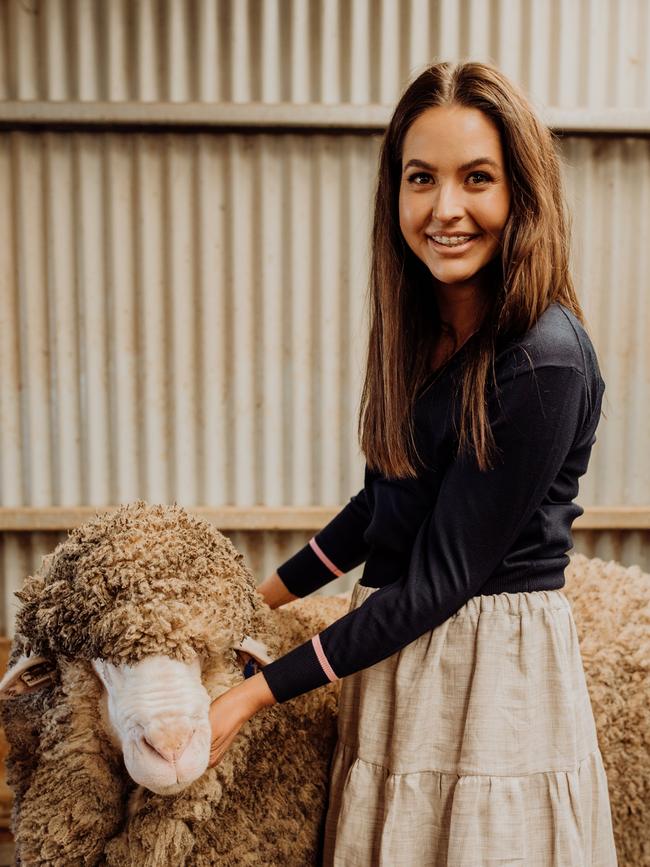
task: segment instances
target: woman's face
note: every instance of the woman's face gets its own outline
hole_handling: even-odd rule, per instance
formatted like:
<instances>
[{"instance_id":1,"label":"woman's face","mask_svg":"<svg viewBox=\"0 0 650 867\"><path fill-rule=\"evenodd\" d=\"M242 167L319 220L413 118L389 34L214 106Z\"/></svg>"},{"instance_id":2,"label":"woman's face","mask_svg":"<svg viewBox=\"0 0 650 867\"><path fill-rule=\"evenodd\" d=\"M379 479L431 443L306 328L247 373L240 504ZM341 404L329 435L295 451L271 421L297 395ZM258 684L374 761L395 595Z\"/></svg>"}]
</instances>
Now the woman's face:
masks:
<instances>
[{"instance_id":1,"label":"woman's face","mask_svg":"<svg viewBox=\"0 0 650 867\"><path fill-rule=\"evenodd\" d=\"M399 196L399 216L401 231L411 250L427 267L436 280L452 288L476 288L480 286L479 272L499 253L501 236L510 210L510 183L506 175L499 133L491 119L478 109L455 105L429 108L415 120L405 135L402 156L402 173ZM472 236L456 246L452 236Z\"/></svg>"}]
</instances>

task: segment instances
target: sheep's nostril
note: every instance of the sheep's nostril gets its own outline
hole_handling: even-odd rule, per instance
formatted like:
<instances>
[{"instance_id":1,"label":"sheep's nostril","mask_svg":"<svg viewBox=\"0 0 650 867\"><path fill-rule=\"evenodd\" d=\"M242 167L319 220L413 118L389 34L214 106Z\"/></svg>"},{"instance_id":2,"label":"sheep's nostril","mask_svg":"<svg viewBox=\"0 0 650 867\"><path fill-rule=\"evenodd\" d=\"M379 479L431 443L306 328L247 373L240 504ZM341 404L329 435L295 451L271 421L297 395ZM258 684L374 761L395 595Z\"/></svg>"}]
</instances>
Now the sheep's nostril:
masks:
<instances>
[{"instance_id":1,"label":"sheep's nostril","mask_svg":"<svg viewBox=\"0 0 650 867\"><path fill-rule=\"evenodd\" d=\"M179 734L155 733L149 732L144 734L144 742L166 761L173 764L179 761L190 742L195 731L195 729Z\"/></svg>"}]
</instances>

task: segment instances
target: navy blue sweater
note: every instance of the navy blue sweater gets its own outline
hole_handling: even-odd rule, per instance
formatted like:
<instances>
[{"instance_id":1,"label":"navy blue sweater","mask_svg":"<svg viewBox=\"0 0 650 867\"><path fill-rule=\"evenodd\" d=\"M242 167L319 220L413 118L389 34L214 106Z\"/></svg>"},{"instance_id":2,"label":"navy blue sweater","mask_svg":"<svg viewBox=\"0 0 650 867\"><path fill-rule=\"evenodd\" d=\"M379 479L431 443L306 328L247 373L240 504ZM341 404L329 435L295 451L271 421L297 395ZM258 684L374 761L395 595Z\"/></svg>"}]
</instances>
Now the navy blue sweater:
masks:
<instances>
[{"instance_id":1,"label":"navy blue sweater","mask_svg":"<svg viewBox=\"0 0 650 867\"><path fill-rule=\"evenodd\" d=\"M487 410L498 451L493 468L481 473L473 457L456 456L460 401L454 395L470 338L419 394L414 411L416 445L426 467L415 479L389 479L366 468L364 488L304 547L277 569L282 581L294 595L304 596L365 561L361 584L380 588L360 606L262 670L274 697L281 702L377 663L448 619L474 595L561 589L572 543L571 524L584 510L573 502L578 492L578 479L586 472L598 422L605 387L591 340L575 316L561 304L553 303L525 335L498 348L495 363L495 384L488 389Z\"/></svg>"}]
</instances>

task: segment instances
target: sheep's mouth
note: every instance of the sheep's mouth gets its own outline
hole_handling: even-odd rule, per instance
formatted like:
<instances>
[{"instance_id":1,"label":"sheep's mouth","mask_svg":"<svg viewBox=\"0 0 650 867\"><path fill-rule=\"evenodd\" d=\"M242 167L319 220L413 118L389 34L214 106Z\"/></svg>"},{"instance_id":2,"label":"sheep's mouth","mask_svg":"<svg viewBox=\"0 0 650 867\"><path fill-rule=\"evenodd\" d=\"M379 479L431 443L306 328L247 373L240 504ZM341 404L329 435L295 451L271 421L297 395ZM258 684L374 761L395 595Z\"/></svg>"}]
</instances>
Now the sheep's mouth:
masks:
<instances>
[{"instance_id":1,"label":"sheep's mouth","mask_svg":"<svg viewBox=\"0 0 650 867\"><path fill-rule=\"evenodd\" d=\"M134 782L158 794L172 794L180 792L201 776L207 768L209 757L209 737L203 731L195 731L181 751L173 758L165 757L145 739L142 733L134 733L124 747L123 755L127 772Z\"/></svg>"}]
</instances>

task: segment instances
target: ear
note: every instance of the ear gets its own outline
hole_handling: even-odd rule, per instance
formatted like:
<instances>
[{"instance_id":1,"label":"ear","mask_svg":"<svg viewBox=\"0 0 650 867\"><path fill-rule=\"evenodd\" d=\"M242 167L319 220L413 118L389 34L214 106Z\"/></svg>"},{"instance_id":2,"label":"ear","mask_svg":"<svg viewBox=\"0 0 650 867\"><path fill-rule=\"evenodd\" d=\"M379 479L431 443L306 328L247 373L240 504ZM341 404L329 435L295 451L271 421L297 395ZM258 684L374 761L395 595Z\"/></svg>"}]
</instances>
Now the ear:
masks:
<instances>
[{"instance_id":1,"label":"ear","mask_svg":"<svg viewBox=\"0 0 650 867\"><path fill-rule=\"evenodd\" d=\"M57 674L57 668L54 662L41 656L32 656L28 654L23 654L17 660L7 671L0 682L0 700L7 700L16 696L37 691L54 682Z\"/></svg>"},{"instance_id":2,"label":"ear","mask_svg":"<svg viewBox=\"0 0 650 867\"><path fill-rule=\"evenodd\" d=\"M254 639L249 636L245 636L243 640L233 646L241 664L246 678L251 676L256 673L267 664L273 661L266 646L261 642Z\"/></svg>"}]
</instances>

